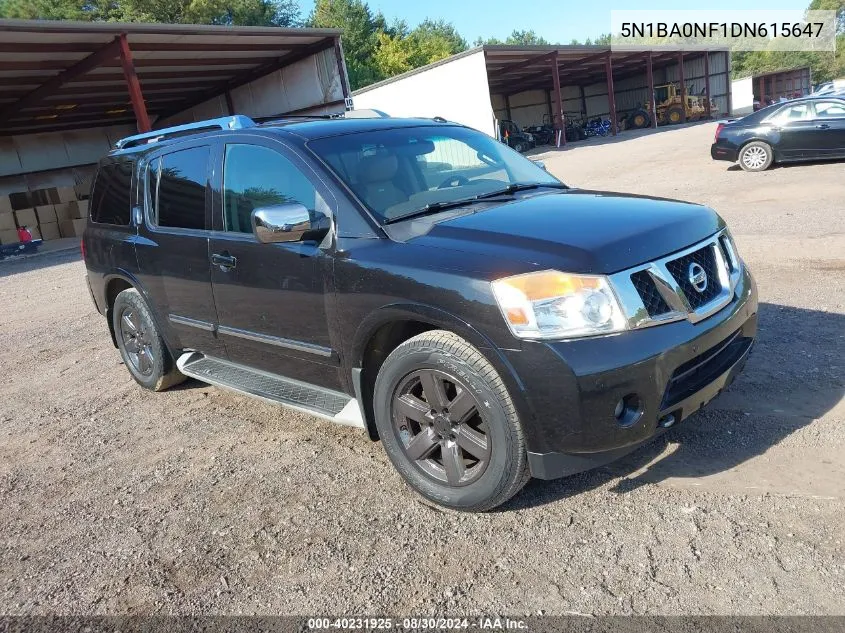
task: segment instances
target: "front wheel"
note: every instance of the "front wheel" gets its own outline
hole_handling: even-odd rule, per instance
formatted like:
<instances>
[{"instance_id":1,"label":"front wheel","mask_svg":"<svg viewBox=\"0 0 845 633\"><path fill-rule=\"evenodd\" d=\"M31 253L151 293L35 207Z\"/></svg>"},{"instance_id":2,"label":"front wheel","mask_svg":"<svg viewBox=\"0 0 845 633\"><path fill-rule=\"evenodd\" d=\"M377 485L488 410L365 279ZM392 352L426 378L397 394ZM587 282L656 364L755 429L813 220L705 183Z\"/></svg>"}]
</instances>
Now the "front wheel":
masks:
<instances>
[{"instance_id":1,"label":"front wheel","mask_svg":"<svg viewBox=\"0 0 845 633\"><path fill-rule=\"evenodd\" d=\"M162 391L185 380L185 376L179 372L157 328L149 308L140 293L134 287L118 293L112 311L113 325L117 344L125 365L136 382L145 388L154 391Z\"/></svg>"},{"instance_id":2,"label":"front wheel","mask_svg":"<svg viewBox=\"0 0 845 633\"><path fill-rule=\"evenodd\" d=\"M739 163L742 169L746 171L755 172L763 171L769 168L773 161L773 153L771 148L767 143L754 141L744 146L740 152L739 157Z\"/></svg>"},{"instance_id":3,"label":"front wheel","mask_svg":"<svg viewBox=\"0 0 845 633\"><path fill-rule=\"evenodd\" d=\"M529 478L525 440L515 408L501 378L483 355L465 340L451 332L436 330L423 333L399 345L386 359L377 376L374 392L374 409L376 426L388 457L409 485L427 501L453 509L465 511L485 511L499 506L518 492Z\"/></svg>"}]
</instances>

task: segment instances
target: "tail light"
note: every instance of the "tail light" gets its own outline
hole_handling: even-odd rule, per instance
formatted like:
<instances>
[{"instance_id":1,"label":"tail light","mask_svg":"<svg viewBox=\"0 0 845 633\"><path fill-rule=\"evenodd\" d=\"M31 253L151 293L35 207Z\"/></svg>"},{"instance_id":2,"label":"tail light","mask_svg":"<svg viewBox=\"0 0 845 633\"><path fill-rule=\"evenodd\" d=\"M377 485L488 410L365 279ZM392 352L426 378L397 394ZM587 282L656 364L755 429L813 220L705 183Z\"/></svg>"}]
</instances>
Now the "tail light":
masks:
<instances>
[{"instance_id":1,"label":"tail light","mask_svg":"<svg viewBox=\"0 0 845 633\"><path fill-rule=\"evenodd\" d=\"M717 142L719 139L720 133L725 126L723 123L719 123L717 126L715 133L714 142Z\"/></svg>"},{"instance_id":2,"label":"tail light","mask_svg":"<svg viewBox=\"0 0 845 633\"><path fill-rule=\"evenodd\" d=\"M83 261L85 260L86 256L86 249L85 245L84 238L80 241L80 248L81 254Z\"/></svg>"}]
</instances>

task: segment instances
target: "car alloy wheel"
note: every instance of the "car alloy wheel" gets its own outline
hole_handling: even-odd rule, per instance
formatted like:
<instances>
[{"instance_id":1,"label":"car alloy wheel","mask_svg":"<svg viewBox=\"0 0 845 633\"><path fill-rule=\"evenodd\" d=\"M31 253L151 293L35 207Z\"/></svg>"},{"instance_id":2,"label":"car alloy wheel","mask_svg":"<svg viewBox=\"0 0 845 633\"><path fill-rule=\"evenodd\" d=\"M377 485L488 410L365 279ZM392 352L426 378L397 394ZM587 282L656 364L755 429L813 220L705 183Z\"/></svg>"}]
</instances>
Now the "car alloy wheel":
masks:
<instances>
[{"instance_id":1,"label":"car alloy wheel","mask_svg":"<svg viewBox=\"0 0 845 633\"><path fill-rule=\"evenodd\" d=\"M491 451L491 439L479 410L478 402L467 386L453 375L434 369L420 369L409 374L399 382L395 391L391 408L394 429L405 455L426 475L439 483L451 486L466 486L478 480L484 473L490 461Z\"/></svg>"},{"instance_id":2,"label":"car alloy wheel","mask_svg":"<svg viewBox=\"0 0 845 633\"><path fill-rule=\"evenodd\" d=\"M743 152L742 159L743 164L749 169L754 170L760 169L768 160L768 156L766 150L759 146L751 146Z\"/></svg>"},{"instance_id":3,"label":"car alloy wheel","mask_svg":"<svg viewBox=\"0 0 845 633\"><path fill-rule=\"evenodd\" d=\"M155 365L155 358L153 350L153 342L147 325L136 310L128 308L123 311L119 321L120 336L129 359L136 371L144 376L151 376Z\"/></svg>"}]
</instances>

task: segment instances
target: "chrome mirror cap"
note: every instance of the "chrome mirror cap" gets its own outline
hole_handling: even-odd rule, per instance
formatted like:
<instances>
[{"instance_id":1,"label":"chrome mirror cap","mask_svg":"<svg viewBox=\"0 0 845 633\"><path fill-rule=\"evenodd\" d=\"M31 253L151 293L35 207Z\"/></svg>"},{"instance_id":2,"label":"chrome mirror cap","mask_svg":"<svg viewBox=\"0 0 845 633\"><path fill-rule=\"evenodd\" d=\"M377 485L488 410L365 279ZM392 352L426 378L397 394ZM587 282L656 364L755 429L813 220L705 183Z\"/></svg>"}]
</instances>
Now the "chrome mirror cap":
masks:
<instances>
[{"instance_id":1,"label":"chrome mirror cap","mask_svg":"<svg viewBox=\"0 0 845 633\"><path fill-rule=\"evenodd\" d=\"M259 242L266 243L296 242L302 240L304 236L312 227L309 210L301 204L290 203L257 208L252 213L252 224L254 234Z\"/></svg>"}]
</instances>

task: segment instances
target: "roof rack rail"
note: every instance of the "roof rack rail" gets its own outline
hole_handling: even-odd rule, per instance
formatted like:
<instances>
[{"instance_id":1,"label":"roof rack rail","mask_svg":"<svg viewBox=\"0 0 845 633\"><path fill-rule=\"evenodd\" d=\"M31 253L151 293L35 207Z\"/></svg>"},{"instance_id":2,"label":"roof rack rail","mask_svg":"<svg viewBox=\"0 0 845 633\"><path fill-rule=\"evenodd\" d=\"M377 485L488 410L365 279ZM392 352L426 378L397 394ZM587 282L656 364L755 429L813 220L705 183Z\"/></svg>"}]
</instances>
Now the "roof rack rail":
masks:
<instances>
[{"instance_id":1,"label":"roof rack rail","mask_svg":"<svg viewBox=\"0 0 845 633\"><path fill-rule=\"evenodd\" d=\"M207 120L165 128L131 136L118 140L115 144L115 148L122 149L146 143L153 143L167 138L183 136L193 133L212 130L233 130L253 127L257 124L249 117L242 115L233 116Z\"/></svg>"},{"instance_id":2,"label":"roof rack rail","mask_svg":"<svg viewBox=\"0 0 845 633\"><path fill-rule=\"evenodd\" d=\"M343 118L343 113L335 113L333 114L296 114L292 115L284 114L280 114L271 116L256 118L254 120L256 124L266 124L279 123L287 121L293 121L303 119L318 119L329 120L339 118Z\"/></svg>"}]
</instances>

